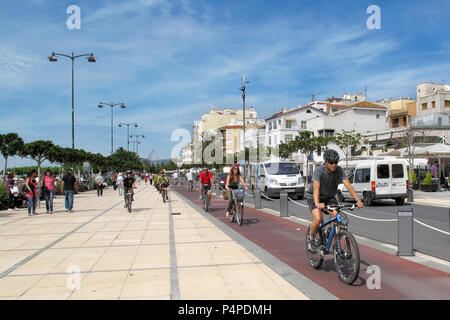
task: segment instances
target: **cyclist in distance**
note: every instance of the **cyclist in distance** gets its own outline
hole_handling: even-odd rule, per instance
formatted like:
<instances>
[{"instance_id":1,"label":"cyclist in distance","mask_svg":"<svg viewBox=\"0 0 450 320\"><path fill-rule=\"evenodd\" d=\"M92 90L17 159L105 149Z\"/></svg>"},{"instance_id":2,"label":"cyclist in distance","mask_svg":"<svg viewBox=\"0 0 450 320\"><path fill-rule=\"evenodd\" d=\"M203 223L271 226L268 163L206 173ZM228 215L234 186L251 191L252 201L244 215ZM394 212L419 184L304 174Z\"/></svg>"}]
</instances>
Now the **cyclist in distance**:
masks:
<instances>
[{"instance_id":1,"label":"cyclist in distance","mask_svg":"<svg viewBox=\"0 0 450 320\"><path fill-rule=\"evenodd\" d=\"M203 198L203 186L205 185L210 185L208 186L204 186L209 189L208 190L208 206L211 206L210 201L211 203L211 188L213 188L213 177L211 172L209 172L207 167L204 167L202 172L201 172L199 177L200 195L200 200L204 199Z\"/></svg>"},{"instance_id":2,"label":"cyclist in distance","mask_svg":"<svg viewBox=\"0 0 450 320\"><path fill-rule=\"evenodd\" d=\"M226 217L229 218L229 214L232 208L234 201L233 197L233 193L229 190L231 189L234 190L238 189L239 183L240 183L244 186L245 190L249 190L243 179L240 173L240 171L237 165L233 164L229 173L227 177L225 188L228 192L228 207L226 213Z\"/></svg>"},{"instance_id":3,"label":"cyclist in distance","mask_svg":"<svg viewBox=\"0 0 450 320\"><path fill-rule=\"evenodd\" d=\"M157 180L157 183L159 184L159 188L160 192L162 189L163 191L167 201L168 199L168 191L167 189L169 185L169 178L164 175L164 171L161 170L160 174Z\"/></svg>"},{"instance_id":4,"label":"cyclist in distance","mask_svg":"<svg viewBox=\"0 0 450 320\"><path fill-rule=\"evenodd\" d=\"M134 193L133 188L136 188L135 181L135 180L132 175L132 171L130 170L129 169L126 173L126 177L123 180L123 184L124 194L125 206L124 206L126 209L126 201L128 190L132 190L131 191L132 196L131 197L132 201L134 201Z\"/></svg>"},{"instance_id":5,"label":"cyclist in distance","mask_svg":"<svg viewBox=\"0 0 450 320\"><path fill-rule=\"evenodd\" d=\"M324 153L324 158L325 162L314 170L313 177L307 193L307 201L313 216L313 220L310 226L310 233L307 238L308 244L308 250L312 252L316 250L313 239L315 233L318 229L323 219L322 209L325 209L328 205L332 207L338 204L336 197L338 186L339 184L343 183L346 188L357 202L357 206L361 209L364 205L357 195L348 178L343 168L338 166L339 158L339 154L334 149L327 149ZM336 210L327 212L333 217L337 214Z\"/></svg>"}]
</instances>

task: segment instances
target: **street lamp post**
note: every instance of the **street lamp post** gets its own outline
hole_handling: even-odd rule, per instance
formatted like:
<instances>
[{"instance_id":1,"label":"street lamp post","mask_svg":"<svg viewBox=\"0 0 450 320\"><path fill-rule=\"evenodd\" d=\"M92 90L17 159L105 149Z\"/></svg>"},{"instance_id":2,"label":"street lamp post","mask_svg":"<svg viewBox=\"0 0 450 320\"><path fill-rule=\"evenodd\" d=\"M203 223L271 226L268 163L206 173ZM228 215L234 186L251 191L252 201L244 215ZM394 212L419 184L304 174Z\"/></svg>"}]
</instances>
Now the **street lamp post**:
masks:
<instances>
[{"instance_id":1,"label":"street lamp post","mask_svg":"<svg viewBox=\"0 0 450 320\"><path fill-rule=\"evenodd\" d=\"M104 105L107 105L111 107L111 154L115 153L114 152L114 140L113 119L113 110L114 106L119 105L120 105L122 109L125 109L126 107L127 106L123 103L115 103L117 104L111 103L106 103L100 102L98 106L99 108L103 108Z\"/></svg>"},{"instance_id":2,"label":"street lamp post","mask_svg":"<svg viewBox=\"0 0 450 320\"><path fill-rule=\"evenodd\" d=\"M87 57L88 62L94 63L96 62L96 58L94 57L93 53L88 54L84 54L75 56L73 52L71 56L63 54L52 52L52 55L47 58L51 62L56 62L58 61L56 57L57 56L62 56L71 59L72 63L72 148L73 150L75 146L74 143L74 63L75 59L82 57Z\"/></svg>"},{"instance_id":3,"label":"street lamp post","mask_svg":"<svg viewBox=\"0 0 450 320\"><path fill-rule=\"evenodd\" d=\"M135 137L136 139L136 140L132 142L135 143L136 147L136 153L139 157L138 150L138 146L141 142L140 143L139 138L145 138L145 136L143 135L130 135L130 138Z\"/></svg>"},{"instance_id":4,"label":"street lamp post","mask_svg":"<svg viewBox=\"0 0 450 320\"><path fill-rule=\"evenodd\" d=\"M138 123L119 123L118 127L127 126L127 150L129 153L129 137L130 139L129 131L129 127L131 126L138 127Z\"/></svg>"},{"instance_id":5,"label":"street lamp post","mask_svg":"<svg viewBox=\"0 0 450 320\"><path fill-rule=\"evenodd\" d=\"M242 87L239 89L242 91L243 107L243 143L244 161L245 165L246 163L246 158L245 139L245 103L246 93L245 95L246 86L244 86L250 82L248 81L246 81L245 78L245 74L243 74L242 81ZM244 182L246 178L246 167L244 164Z\"/></svg>"}]
</instances>

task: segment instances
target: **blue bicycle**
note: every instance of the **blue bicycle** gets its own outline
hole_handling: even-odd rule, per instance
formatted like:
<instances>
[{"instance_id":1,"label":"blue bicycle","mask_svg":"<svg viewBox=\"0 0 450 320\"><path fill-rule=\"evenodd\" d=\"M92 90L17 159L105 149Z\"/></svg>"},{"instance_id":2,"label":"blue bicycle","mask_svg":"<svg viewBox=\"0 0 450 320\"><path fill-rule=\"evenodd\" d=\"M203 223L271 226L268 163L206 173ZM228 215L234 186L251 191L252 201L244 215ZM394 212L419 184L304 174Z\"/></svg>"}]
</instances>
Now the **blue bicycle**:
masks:
<instances>
[{"instance_id":1,"label":"blue bicycle","mask_svg":"<svg viewBox=\"0 0 450 320\"><path fill-rule=\"evenodd\" d=\"M325 223L322 221L313 238L315 249L314 253L308 250L308 241L306 238L306 254L310 265L315 269L319 269L323 262L325 254L333 254L334 258L335 267L338 274L338 278L343 282L349 285L353 283L358 278L360 267L360 258L358 246L355 238L347 229L348 223L348 219L344 212L340 211L345 208L351 211L358 207L355 205L348 205L340 204L336 206L337 215ZM327 206L328 208L321 210L328 215L328 211L333 211L333 207ZM307 236L310 234L310 227L308 227ZM332 252L329 251L332 246Z\"/></svg>"}]
</instances>

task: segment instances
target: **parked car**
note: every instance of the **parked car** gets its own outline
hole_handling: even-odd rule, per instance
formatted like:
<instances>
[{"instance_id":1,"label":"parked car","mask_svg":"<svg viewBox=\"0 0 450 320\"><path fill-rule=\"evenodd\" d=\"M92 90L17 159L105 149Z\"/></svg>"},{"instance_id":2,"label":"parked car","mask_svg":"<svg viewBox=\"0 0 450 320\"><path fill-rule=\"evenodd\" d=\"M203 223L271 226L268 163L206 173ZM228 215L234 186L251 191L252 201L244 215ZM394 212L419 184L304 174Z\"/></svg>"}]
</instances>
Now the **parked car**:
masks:
<instances>
[{"instance_id":1,"label":"parked car","mask_svg":"<svg viewBox=\"0 0 450 320\"><path fill-rule=\"evenodd\" d=\"M214 183L217 187L218 185L220 189L225 189L226 182L227 176L229 174L225 173L218 173L215 175L215 179Z\"/></svg>"},{"instance_id":2,"label":"parked car","mask_svg":"<svg viewBox=\"0 0 450 320\"><path fill-rule=\"evenodd\" d=\"M408 171L408 164L406 160L400 159L378 159L374 160L363 160L358 163L355 168L354 173L348 177L359 197L364 200L365 205L370 206L378 199L394 199L397 205L403 205L405 200L408 196L407 192L409 187L407 169ZM337 197L340 202L345 201L346 198L353 198L343 184L338 185L338 192Z\"/></svg>"},{"instance_id":3,"label":"parked car","mask_svg":"<svg viewBox=\"0 0 450 320\"><path fill-rule=\"evenodd\" d=\"M268 198L279 197L281 191L286 191L290 197L294 196L298 199L303 199L305 190L305 186L302 174L301 174L297 165L293 162L286 161L284 162L266 162L255 164L250 164L250 185L252 189L260 189Z\"/></svg>"}]
</instances>

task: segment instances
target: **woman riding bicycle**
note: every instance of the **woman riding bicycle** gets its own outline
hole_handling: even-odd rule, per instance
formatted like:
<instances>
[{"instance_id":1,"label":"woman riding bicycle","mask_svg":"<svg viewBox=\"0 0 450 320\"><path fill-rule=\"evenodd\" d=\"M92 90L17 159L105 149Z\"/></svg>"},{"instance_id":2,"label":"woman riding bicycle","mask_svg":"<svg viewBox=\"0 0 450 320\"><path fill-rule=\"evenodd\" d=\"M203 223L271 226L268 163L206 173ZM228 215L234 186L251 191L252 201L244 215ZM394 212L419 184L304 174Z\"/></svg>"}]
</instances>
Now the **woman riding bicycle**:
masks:
<instances>
[{"instance_id":1,"label":"woman riding bicycle","mask_svg":"<svg viewBox=\"0 0 450 320\"><path fill-rule=\"evenodd\" d=\"M234 201L233 194L234 193L230 191L230 189L234 190L238 189L239 183L240 183L245 186L245 190L249 190L245 183L240 173L240 171L237 165L233 164L231 168L230 172L227 176L227 180L226 183L225 188L228 192L228 196L229 198L228 203L228 207L226 213L226 217L229 218L229 214L232 209Z\"/></svg>"}]
</instances>

